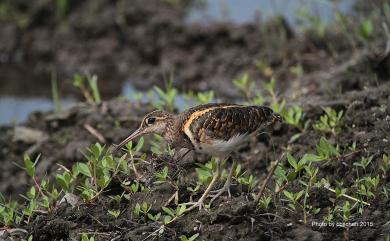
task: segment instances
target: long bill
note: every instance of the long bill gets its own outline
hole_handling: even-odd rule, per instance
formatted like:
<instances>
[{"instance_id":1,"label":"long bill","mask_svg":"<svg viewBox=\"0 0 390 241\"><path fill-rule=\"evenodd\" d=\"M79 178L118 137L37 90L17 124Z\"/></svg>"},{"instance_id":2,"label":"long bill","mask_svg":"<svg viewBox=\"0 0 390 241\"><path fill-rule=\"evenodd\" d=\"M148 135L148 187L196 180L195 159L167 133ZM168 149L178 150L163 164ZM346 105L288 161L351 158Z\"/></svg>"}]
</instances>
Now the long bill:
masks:
<instances>
[{"instance_id":1,"label":"long bill","mask_svg":"<svg viewBox=\"0 0 390 241\"><path fill-rule=\"evenodd\" d=\"M145 130L145 129L141 127L135 131L129 136L120 143L117 145L115 147L112 152L113 153L117 152L118 151L125 145L130 141L138 137L139 136L144 134Z\"/></svg>"}]
</instances>

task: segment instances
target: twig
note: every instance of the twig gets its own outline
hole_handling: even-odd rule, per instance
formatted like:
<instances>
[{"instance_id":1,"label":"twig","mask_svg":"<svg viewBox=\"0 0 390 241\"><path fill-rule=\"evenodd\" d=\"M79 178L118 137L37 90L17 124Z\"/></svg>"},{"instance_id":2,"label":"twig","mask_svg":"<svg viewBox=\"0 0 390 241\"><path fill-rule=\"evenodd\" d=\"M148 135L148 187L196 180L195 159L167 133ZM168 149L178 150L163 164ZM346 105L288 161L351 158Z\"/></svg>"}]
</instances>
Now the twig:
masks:
<instances>
[{"instance_id":1,"label":"twig","mask_svg":"<svg viewBox=\"0 0 390 241\"><path fill-rule=\"evenodd\" d=\"M382 22L382 26L384 30L386 37L386 46L385 51L383 57L384 59L390 52L390 33L389 28L386 22Z\"/></svg>"},{"instance_id":2,"label":"twig","mask_svg":"<svg viewBox=\"0 0 390 241\"><path fill-rule=\"evenodd\" d=\"M178 191L176 191L164 204L163 206L165 207L171 202L172 202L173 199L178 195Z\"/></svg>"},{"instance_id":3,"label":"twig","mask_svg":"<svg viewBox=\"0 0 390 241\"><path fill-rule=\"evenodd\" d=\"M280 157L274 164L268 174L266 178L262 184L258 193L255 197L254 202L257 203L262 195L264 191L266 186L271 178L276 168L280 162L284 157L286 153L284 152Z\"/></svg>"},{"instance_id":4,"label":"twig","mask_svg":"<svg viewBox=\"0 0 390 241\"><path fill-rule=\"evenodd\" d=\"M353 197L346 194L342 194L341 196L342 196L353 201L358 202L359 202L368 206L370 206L370 204L366 202ZM324 188L334 193L336 193L335 189L333 189L327 186L324 186Z\"/></svg>"},{"instance_id":5,"label":"twig","mask_svg":"<svg viewBox=\"0 0 390 241\"><path fill-rule=\"evenodd\" d=\"M110 241L115 241L119 239L120 237L121 239L121 235L120 235L116 236L116 237L111 239Z\"/></svg>"},{"instance_id":6,"label":"twig","mask_svg":"<svg viewBox=\"0 0 390 241\"><path fill-rule=\"evenodd\" d=\"M68 168L61 164L57 163L55 164L58 165L61 169L65 170L65 171L70 173L71 172Z\"/></svg>"},{"instance_id":7,"label":"twig","mask_svg":"<svg viewBox=\"0 0 390 241\"><path fill-rule=\"evenodd\" d=\"M100 142L105 143L106 143L106 141L102 134L90 125L86 123L83 125L85 129L98 139Z\"/></svg>"},{"instance_id":8,"label":"twig","mask_svg":"<svg viewBox=\"0 0 390 241\"><path fill-rule=\"evenodd\" d=\"M152 236L156 234L161 230L165 228L165 225L161 225L158 229L151 233L143 239L141 240L144 241L148 239Z\"/></svg>"}]
</instances>

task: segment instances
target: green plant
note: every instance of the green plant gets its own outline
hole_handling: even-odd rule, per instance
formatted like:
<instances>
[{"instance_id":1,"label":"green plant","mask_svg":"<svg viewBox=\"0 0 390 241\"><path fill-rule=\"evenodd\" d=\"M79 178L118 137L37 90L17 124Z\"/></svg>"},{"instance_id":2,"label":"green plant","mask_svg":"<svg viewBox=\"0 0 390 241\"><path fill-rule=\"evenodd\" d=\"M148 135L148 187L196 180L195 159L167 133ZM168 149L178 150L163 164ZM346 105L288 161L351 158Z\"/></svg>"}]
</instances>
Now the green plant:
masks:
<instances>
[{"instance_id":1,"label":"green plant","mask_svg":"<svg viewBox=\"0 0 390 241\"><path fill-rule=\"evenodd\" d=\"M304 123L303 122L304 116L304 112L302 107L298 106L294 106L290 108L283 114L284 120L286 123L292 125L296 127L302 131L306 129L308 125L308 121Z\"/></svg>"},{"instance_id":2,"label":"green plant","mask_svg":"<svg viewBox=\"0 0 390 241\"><path fill-rule=\"evenodd\" d=\"M68 1L70 0L56 0L55 2L56 10L57 14L62 17L65 15L68 10L69 6L69 2Z\"/></svg>"},{"instance_id":3,"label":"green plant","mask_svg":"<svg viewBox=\"0 0 390 241\"><path fill-rule=\"evenodd\" d=\"M367 199L369 199L375 197L374 191L375 193L377 189L379 184L380 179L378 174L376 177L367 176L362 179L362 183L360 184L358 192L359 194L367 197Z\"/></svg>"},{"instance_id":4,"label":"green plant","mask_svg":"<svg viewBox=\"0 0 390 241\"><path fill-rule=\"evenodd\" d=\"M304 120L304 115L303 108L299 106L294 106L283 112L282 114L284 121L284 122L297 128L302 132L295 134L290 138L289 143L291 143L298 139L307 129L309 125L310 121L310 120L305 121L307 122L302 121Z\"/></svg>"},{"instance_id":5,"label":"green plant","mask_svg":"<svg viewBox=\"0 0 390 241\"><path fill-rule=\"evenodd\" d=\"M341 209L342 211L342 217L345 222L349 220L351 217L351 212L353 208L352 208L350 203L348 202L350 201L345 201L344 204Z\"/></svg>"},{"instance_id":6,"label":"green plant","mask_svg":"<svg viewBox=\"0 0 390 241\"><path fill-rule=\"evenodd\" d=\"M98 77L95 75L90 76L90 75L84 76L86 75L75 74L73 78L73 84L74 86L79 88L87 101L87 102L92 103L100 103L101 101L100 94L97 83ZM87 88L85 82L89 83Z\"/></svg>"},{"instance_id":7,"label":"green plant","mask_svg":"<svg viewBox=\"0 0 390 241\"><path fill-rule=\"evenodd\" d=\"M360 37L364 40L369 40L371 36L372 35L374 30L374 26L371 20L369 19L365 19L367 20L362 21L359 26L358 30Z\"/></svg>"},{"instance_id":8,"label":"green plant","mask_svg":"<svg viewBox=\"0 0 390 241\"><path fill-rule=\"evenodd\" d=\"M107 187L111 181L119 172L123 172L128 174L127 171L128 171L126 162L123 157L119 158L114 158L108 149L98 143L97 143L88 148L87 149L87 153L82 154L89 160L88 163L77 163L77 169L78 173L82 174L84 178L80 181L80 185L77 187L81 192L81 196L86 200L90 201L98 197Z\"/></svg>"},{"instance_id":9,"label":"green plant","mask_svg":"<svg viewBox=\"0 0 390 241\"><path fill-rule=\"evenodd\" d=\"M317 214L320 210L320 208L314 208L310 205L308 205L308 202L309 192L313 186L316 181L316 179L319 169L317 168L313 168L310 164L310 163L306 166L305 167L305 175L308 180L307 182L301 181L301 182L305 187L306 185L304 198L303 205L303 211L304 221L305 225L307 223L307 219L308 213L310 210L313 214Z\"/></svg>"},{"instance_id":10,"label":"green plant","mask_svg":"<svg viewBox=\"0 0 390 241\"><path fill-rule=\"evenodd\" d=\"M380 169L383 173L383 176L386 176L390 170L390 155L383 154L382 161L383 159L381 166L380 164Z\"/></svg>"},{"instance_id":11,"label":"green plant","mask_svg":"<svg viewBox=\"0 0 390 241\"><path fill-rule=\"evenodd\" d=\"M121 213L121 211L119 210L108 210L108 213L116 219L118 218Z\"/></svg>"},{"instance_id":12,"label":"green plant","mask_svg":"<svg viewBox=\"0 0 390 241\"><path fill-rule=\"evenodd\" d=\"M150 150L153 151L151 152L157 155L167 154L171 157L173 157L175 154L175 149L173 148L168 144L169 145L164 145L165 143L164 138L160 135L155 133L153 134L153 138L150 142L151 148Z\"/></svg>"},{"instance_id":13,"label":"green plant","mask_svg":"<svg viewBox=\"0 0 390 241\"><path fill-rule=\"evenodd\" d=\"M213 101L215 94L216 93L212 90L208 91L202 92L198 92L195 94L191 91L186 94L185 96L186 98L195 102L199 104L205 104L210 103Z\"/></svg>"},{"instance_id":14,"label":"green plant","mask_svg":"<svg viewBox=\"0 0 390 241\"><path fill-rule=\"evenodd\" d=\"M54 104L54 109L56 113L60 112L62 108L61 109L60 95L59 97L58 85L57 76L55 72L53 70L51 78L51 84L52 96Z\"/></svg>"},{"instance_id":15,"label":"green plant","mask_svg":"<svg viewBox=\"0 0 390 241\"><path fill-rule=\"evenodd\" d=\"M168 111L173 112L175 108L175 103L178 92L176 88L173 87L173 81L171 77L168 81L165 81L165 87L166 88L162 89L154 85L154 89L157 94L158 98L158 101L152 103L154 107L160 109L164 108Z\"/></svg>"},{"instance_id":16,"label":"green plant","mask_svg":"<svg viewBox=\"0 0 390 241\"><path fill-rule=\"evenodd\" d=\"M296 211L297 209L297 207L302 206L299 204L299 200L301 199L305 192L302 190L296 193L287 191L288 190L284 190L283 193L284 195L287 199L289 203L288 202L288 206L293 210Z\"/></svg>"},{"instance_id":17,"label":"green plant","mask_svg":"<svg viewBox=\"0 0 390 241\"><path fill-rule=\"evenodd\" d=\"M243 93L247 100L251 100L250 99L252 96L253 91L254 87L254 83L252 79L250 77L248 73L244 73L240 78L237 78L233 80L233 83L237 89L238 89Z\"/></svg>"},{"instance_id":18,"label":"green plant","mask_svg":"<svg viewBox=\"0 0 390 241\"><path fill-rule=\"evenodd\" d=\"M33 237L34 236L30 235L27 240L23 239L20 241L33 241Z\"/></svg>"},{"instance_id":19,"label":"green plant","mask_svg":"<svg viewBox=\"0 0 390 241\"><path fill-rule=\"evenodd\" d=\"M286 100L284 99L281 101L279 101L275 90L276 83L276 79L275 78L271 78L270 82L266 83L264 86L264 87L270 96L271 98L271 107L275 113L283 113L285 108Z\"/></svg>"},{"instance_id":20,"label":"green plant","mask_svg":"<svg viewBox=\"0 0 390 241\"><path fill-rule=\"evenodd\" d=\"M301 77L304 73L304 72L303 68L301 64L296 64L298 65L293 66L292 65L289 69L292 74L297 77Z\"/></svg>"},{"instance_id":21,"label":"green plant","mask_svg":"<svg viewBox=\"0 0 390 241\"><path fill-rule=\"evenodd\" d=\"M81 235L81 241L95 241L95 237L94 236L88 237L88 235L84 233Z\"/></svg>"},{"instance_id":22,"label":"green plant","mask_svg":"<svg viewBox=\"0 0 390 241\"><path fill-rule=\"evenodd\" d=\"M318 158L322 160L326 160L331 159L331 158L340 156L339 148L338 144L337 146L335 146L330 143L329 143L327 139L323 137L321 137L319 142L316 146L316 150Z\"/></svg>"},{"instance_id":23,"label":"green plant","mask_svg":"<svg viewBox=\"0 0 390 241\"><path fill-rule=\"evenodd\" d=\"M245 172L240 171L242 167L239 163L234 171L234 175L233 176L237 181L239 184L248 186L249 192L253 190L256 186L258 182L254 176L252 175L245 175Z\"/></svg>"},{"instance_id":24,"label":"green plant","mask_svg":"<svg viewBox=\"0 0 390 241\"><path fill-rule=\"evenodd\" d=\"M179 237L181 241L192 241L196 240L197 237L198 239L199 233L197 233L191 236L192 237L187 238L187 236L183 235L182 235Z\"/></svg>"},{"instance_id":25,"label":"green plant","mask_svg":"<svg viewBox=\"0 0 390 241\"><path fill-rule=\"evenodd\" d=\"M313 127L318 130L324 132L329 132L335 135L341 130L341 126L342 122L343 112L342 110L338 112L330 107L326 107L322 109L325 111L325 115L320 116L320 121L314 124Z\"/></svg>"},{"instance_id":26,"label":"green plant","mask_svg":"<svg viewBox=\"0 0 390 241\"><path fill-rule=\"evenodd\" d=\"M143 216L145 219L146 222L147 215L149 212L152 206L152 205L145 202L141 203L143 204L136 203L135 208L134 206L133 213L135 218L139 218Z\"/></svg>"},{"instance_id":27,"label":"green plant","mask_svg":"<svg viewBox=\"0 0 390 241\"><path fill-rule=\"evenodd\" d=\"M198 163L197 165L196 172L198 177L198 181L201 185L205 185L209 183L211 180L217 168L217 162L213 157L211 160L204 165Z\"/></svg>"},{"instance_id":28,"label":"green plant","mask_svg":"<svg viewBox=\"0 0 390 241\"><path fill-rule=\"evenodd\" d=\"M296 15L298 18L298 23L301 27L301 30L305 30L308 28L314 28L314 30L318 37L323 38L325 35L326 28L325 24L321 21L320 17L311 14L307 9L303 8L299 8L296 13Z\"/></svg>"},{"instance_id":29,"label":"green plant","mask_svg":"<svg viewBox=\"0 0 390 241\"><path fill-rule=\"evenodd\" d=\"M268 210L270 204L272 200L272 197L270 196L262 196L259 201L259 207L264 210Z\"/></svg>"},{"instance_id":30,"label":"green plant","mask_svg":"<svg viewBox=\"0 0 390 241\"><path fill-rule=\"evenodd\" d=\"M4 197L0 194L0 223L4 226L9 227L20 224L23 218L23 214L18 211L18 207L19 207L18 203L15 201L6 201Z\"/></svg>"},{"instance_id":31,"label":"green plant","mask_svg":"<svg viewBox=\"0 0 390 241\"><path fill-rule=\"evenodd\" d=\"M360 162L354 162L353 165L361 168L366 172L366 169L371 162L372 162L373 158L373 156L366 157L362 156L360 159Z\"/></svg>"},{"instance_id":32,"label":"green plant","mask_svg":"<svg viewBox=\"0 0 390 241\"><path fill-rule=\"evenodd\" d=\"M172 222L182 215L186 212L186 205L184 204L180 204L175 208L177 209L172 209L168 207L162 207L162 210L167 214L169 214L164 217L164 224L168 224Z\"/></svg>"},{"instance_id":33,"label":"green plant","mask_svg":"<svg viewBox=\"0 0 390 241\"><path fill-rule=\"evenodd\" d=\"M262 74L267 77L271 77L273 75L273 71L270 65L265 61L261 59L257 59L255 62L255 66L259 69Z\"/></svg>"},{"instance_id":34,"label":"green plant","mask_svg":"<svg viewBox=\"0 0 390 241\"><path fill-rule=\"evenodd\" d=\"M157 184L164 183L167 181L168 175L168 167L166 166L165 165L161 172L155 172L154 175L157 179L158 180L153 183Z\"/></svg>"}]
</instances>

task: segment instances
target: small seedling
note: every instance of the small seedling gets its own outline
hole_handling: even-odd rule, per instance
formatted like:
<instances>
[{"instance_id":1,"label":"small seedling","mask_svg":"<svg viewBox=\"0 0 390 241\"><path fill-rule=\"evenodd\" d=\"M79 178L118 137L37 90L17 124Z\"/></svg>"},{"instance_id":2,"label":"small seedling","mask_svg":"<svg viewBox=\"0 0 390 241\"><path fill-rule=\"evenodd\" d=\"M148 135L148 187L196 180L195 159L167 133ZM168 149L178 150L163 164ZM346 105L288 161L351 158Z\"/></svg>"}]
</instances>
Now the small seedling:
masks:
<instances>
[{"instance_id":1,"label":"small seedling","mask_svg":"<svg viewBox=\"0 0 390 241\"><path fill-rule=\"evenodd\" d=\"M180 240L183 241L192 241L196 240L196 239L199 235L199 233L197 233L191 236L192 237L187 238L187 236L183 235L180 236Z\"/></svg>"},{"instance_id":2,"label":"small seedling","mask_svg":"<svg viewBox=\"0 0 390 241\"><path fill-rule=\"evenodd\" d=\"M301 64L297 64L297 65L290 67L289 71L290 69L290 71L294 76L299 78L300 77L304 74L304 72L303 68Z\"/></svg>"},{"instance_id":3,"label":"small seedling","mask_svg":"<svg viewBox=\"0 0 390 241\"><path fill-rule=\"evenodd\" d=\"M213 102L215 94L216 93L212 90L204 92L197 92L196 94L191 91L192 92L188 92L185 96L187 100L188 99L198 104L207 104Z\"/></svg>"},{"instance_id":4,"label":"small seedling","mask_svg":"<svg viewBox=\"0 0 390 241\"><path fill-rule=\"evenodd\" d=\"M164 217L164 224L168 224L172 222L182 215L186 212L186 205L184 204L179 204L176 208L176 210L172 209L168 207L162 207L162 210L167 214L169 214Z\"/></svg>"},{"instance_id":5,"label":"small seedling","mask_svg":"<svg viewBox=\"0 0 390 241\"><path fill-rule=\"evenodd\" d=\"M158 180L153 183L158 184L165 183L167 181L168 175L168 168L167 166L163 166L165 167L160 171L162 172L155 172L154 175L157 179Z\"/></svg>"},{"instance_id":6,"label":"small seedling","mask_svg":"<svg viewBox=\"0 0 390 241\"><path fill-rule=\"evenodd\" d=\"M217 167L217 163L215 159L213 157L211 160L204 165L202 164L197 164L198 168L196 168L196 170L198 178L198 182L203 185L205 185L209 183L215 172Z\"/></svg>"},{"instance_id":7,"label":"small seedling","mask_svg":"<svg viewBox=\"0 0 390 241\"><path fill-rule=\"evenodd\" d=\"M108 210L108 213L116 219L120 216L121 212L120 210Z\"/></svg>"},{"instance_id":8,"label":"small seedling","mask_svg":"<svg viewBox=\"0 0 390 241\"><path fill-rule=\"evenodd\" d=\"M314 124L313 127L318 130L324 132L333 133L331 134L335 135L341 131L343 112L342 110L338 112L330 107L326 107L322 109L325 111L325 115L320 116L320 121Z\"/></svg>"},{"instance_id":9,"label":"small seedling","mask_svg":"<svg viewBox=\"0 0 390 241\"><path fill-rule=\"evenodd\" d=\"M305 192L302 190L296 193L290 192L286 190L284 190L283 193L285 197L286 197L289 202L288 206L293 210L296 211L298 206L300 206L299 201L301 199Z\"/></svg>"},{"instance_id":10,"label":"small seedling","mask_svg":"<svg viewBox=\"0 0 390 241\"><path fill-rule=\"evenodd\" d=\"M152 103L156 108L161 109L165 109L168 111L173 112L175 108L175 103L178 92L176 88L173 87L173 81L171 77L168 81L165 81L165 87L166 88L162 89L154 85L154 89L157 94L158 98L158 101Z\"/></svg>"},{"instance_id":11,"label":"small seedling","mask_svg":"<svg viewBox=\"0 0 390 241\"><path fill-rule=\"evenodd\" d=\"M233 80L233 83L237 89L241 91L243 93L247 100L251 100L250 99L252 96L253 91L254 87L254 83L252 79L250 77L248 73L244 73L240 78L237 78Z\"/></svg>"},{"instance_id":12,"label":"small seedling","mask_svg":"<svg viewBox=\"0 0 390 241\"><path fill-rule=\"evenodd\" d=\"M25 239L21 239L21 241L29 241L33 241L33 237L34 236L30 235L27 240Z\"/></svg>"},{"instance_id":13,"label":"small seedling","mask_svg":"<svg viewBox=\"0 0 390 241\"><path fill-rule=\"evenodd\" d=\"M354 162L353 165L361 168L366 172L366 169L371 162L372 162L373 158L373 156L365 157L362 156L359 162Z\"/></svg>"},{"instance_id":14,"label":"small seedling","mask_svg":"<svg viewBox=\"0 0 390 241\"><path fill-rule=\"evenodd\" d=\"M95 241L95 237L94 236L88 237L88 235L84 233L83 233L81 237L81 241Z\"/></svg>"},{"instance_id":15,"label":"small seedling","mask_svg":"<svg viewBox=\"0 0 390 241\"><path fill-rule=\"evenodd\" d=\"M87 102L92 103L100 103L101 101L100 94L97 83L98 77L95 75L90 75L84 76L86 75L75 74L73 78L73 85L78 88L79 88L87 101ZM87 88L85 82L89 83Z\"/></svg>"},{"instance_id":16,"label":"small seedling","mask_svg":"<svg viewBox=\"0 0 390 241\"><path fill-rule=\"evenodd\" d=\"M141 203L143 204L136 203L135 208L134 206L133 213L135 218L144 218L144 221L146 221L147 217L148 214L152 206L152 205L145 202Z\"/></svg>"},{"instance_id":17,"label":"small seedling","mask_svg":"<svg viewBox=\"0 0 390 241\"><path fill-rule=\"evenodd\" d=\"M384 178L388 173L390 170L390 155L383 154L382 163L380 166L380 169L383 173Z\"/></svg>"},{"instance_id":18,"label":"small seedling","mask_svg":"<svg viewBox=\"0 0 390 241\"><path fill-rule=\"evenodd\" d=\"M272 197L270 196L262 196L259 201L259 207L264 210L268 210L270 203L271 205Z\"/></svg>"},{"instance_id":19,"label":"small seedling","mask_svg":"<svg viewBox=\"0 0 390 241\"><path fill-rule=\"evenodd\" d=\"M319 142L316 146L317 156L320 158L318 159L327 160L333 158L331 157L336 157L340 156L339 150L339 146L337 145L336 147L330 143L329 142L326 138L322 137L321 137Z\"/></svg>"},{"instance_id":20,"label":"small seedling","mask_svg":"<svg viewBox=\"0 0 390 241\"><path fill-rule=\"evenodd\" d=\"M374 30L374 26L371 20L369 19L367 19L360 23L359 28L359 33L361 38L366 41L367 40L369 40L372 35L372 34Z\"/></svg>"}]
</instances>

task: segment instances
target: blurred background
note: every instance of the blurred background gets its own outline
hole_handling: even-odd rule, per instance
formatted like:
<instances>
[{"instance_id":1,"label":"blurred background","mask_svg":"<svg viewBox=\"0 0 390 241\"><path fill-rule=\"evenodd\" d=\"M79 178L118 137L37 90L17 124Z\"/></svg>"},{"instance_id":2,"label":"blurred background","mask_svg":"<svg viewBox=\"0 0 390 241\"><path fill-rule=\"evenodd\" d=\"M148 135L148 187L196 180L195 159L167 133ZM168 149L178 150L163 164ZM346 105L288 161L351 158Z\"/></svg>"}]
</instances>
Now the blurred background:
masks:
<instances>
[{"instance_id":1,"label":"blurred background","mask_svg":"<svg viewBox=\"0 0 390 241\"><path fill-rule=\"evenodd\" d=\"M152 0L147 2L140 0L34 0L0 0L0 124L12 124L24 121L31 112L51 110L55 108L53 99L57 99L63 109L83 99L82 94L77 86L77 74L97 80L102 100L120 96L127 98L144 98L139 92L145 91L153 85L162 85L167 78L172 78L174 86L184 92L214 90L219 98L235 98L237 90L232 85L232 80L245 73L249 73L257 82L268 81L272 75L281 82L287 82L308 73L336 65L360 47L365 46L383 32L379 23L390 13L388 1L328 0Z\"/></svg>"}]
</instances>

